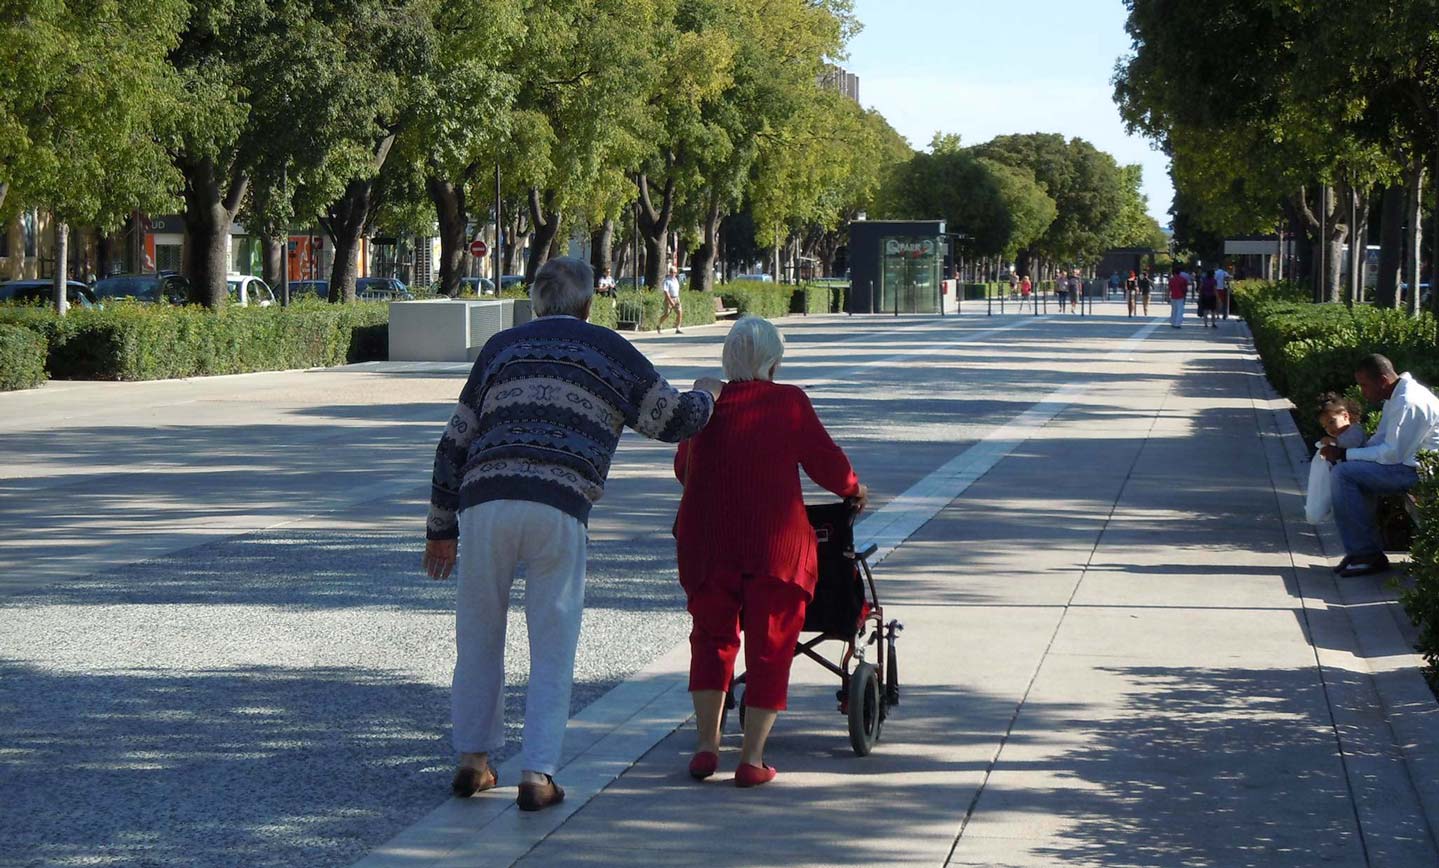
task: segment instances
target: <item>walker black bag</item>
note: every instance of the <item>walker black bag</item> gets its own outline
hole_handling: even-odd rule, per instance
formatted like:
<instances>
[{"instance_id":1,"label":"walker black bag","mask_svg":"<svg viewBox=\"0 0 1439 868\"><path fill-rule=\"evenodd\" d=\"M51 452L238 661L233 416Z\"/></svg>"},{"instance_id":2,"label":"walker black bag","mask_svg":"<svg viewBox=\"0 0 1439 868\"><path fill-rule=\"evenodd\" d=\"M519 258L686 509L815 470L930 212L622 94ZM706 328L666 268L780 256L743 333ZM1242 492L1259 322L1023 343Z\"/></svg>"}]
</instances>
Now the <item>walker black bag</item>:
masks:
<instances>
[{"instance_id":1,"label":"walker black bag","mask_svg":"<svg viewBox=\"0 0 1439 868\"><path fill-rule=\"evenodd\" d=\"M854 512L848 504L842 503L806 506L808 517L817 537L818 575L814 596L807 609L804 631L830 633L847 638L854 634L866 602L865 589L857 562L848 555L854 551L853 525Z\"/></svg>"}]
</instances>

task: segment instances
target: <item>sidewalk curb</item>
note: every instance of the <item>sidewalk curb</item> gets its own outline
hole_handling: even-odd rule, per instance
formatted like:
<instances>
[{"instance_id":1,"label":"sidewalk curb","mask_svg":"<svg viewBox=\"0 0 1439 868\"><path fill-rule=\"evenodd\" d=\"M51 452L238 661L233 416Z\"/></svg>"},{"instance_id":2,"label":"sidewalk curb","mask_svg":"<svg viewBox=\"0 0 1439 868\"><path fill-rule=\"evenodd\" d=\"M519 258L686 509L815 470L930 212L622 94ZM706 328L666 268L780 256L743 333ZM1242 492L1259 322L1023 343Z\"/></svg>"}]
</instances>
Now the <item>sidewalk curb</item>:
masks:
<instances>
[{"instance_id":1,"label":"sidewalk curb","mask_svg":"<svg viewBox=\"0 0 1439 868\"><path fill-rule=\"evenodd\" d=\"M1327 694L1355 700L1354 691L1371 692L1390 743L1376 746L1357 744L1364 729L1376 729L1361 700L1334 708L1337 737L1346 759L1346 770L1368 833L1393 820L1388 794L1375 791L1376 762L1386 763L1385 755L1402 760L1407 782L1428 826L1421 832L1439 850L1439 705L1421 674L1422 660L1401 631L1399 619L1408 619L1391 588L1381 579L1337 581L1327 568L1343 550L1332 518L1316 528L1303 520L1302 499L1308 477L1309 453L1291 415L1292 404L1277 393L1267 376L1245 327L1245 359L1262 385L1250 395L1257 414L1270 415L1284 451L1290 478L1273 482L1285 482L1286 496L1280 495L1282 517L1291 531L1290 546L1307 622L1318 631L1336 633L1330 611L1339 610L1349 628L1345 651L1313 645L1325 676ZM1381 846L1393 840L1365 838L1372 864L1387 864ZM1357 672L1368 682L1366 689L1341 676ZM1307 571L1299 565L1307 560L1312 562Z\"/></svg>"}]
</instances>

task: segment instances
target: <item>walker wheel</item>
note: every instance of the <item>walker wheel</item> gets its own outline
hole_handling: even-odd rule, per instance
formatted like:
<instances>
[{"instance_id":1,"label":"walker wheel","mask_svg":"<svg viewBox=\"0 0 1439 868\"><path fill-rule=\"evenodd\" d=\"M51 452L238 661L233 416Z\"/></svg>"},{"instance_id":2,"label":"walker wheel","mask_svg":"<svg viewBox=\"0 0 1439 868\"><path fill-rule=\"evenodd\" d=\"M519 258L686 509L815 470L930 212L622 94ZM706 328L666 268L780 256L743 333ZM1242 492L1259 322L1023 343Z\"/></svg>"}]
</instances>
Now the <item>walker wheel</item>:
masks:
<instances>
[{"instance_id":1,"label":"walker wheel","mask_svg":"<svg viewBox=\"0 0 1439 868\"><path fill-rule=\"evenodd\" d=\"M882 724L882 712L879 679L874 666L868 662L857 665L849 678L848 716L850 741L855 754L862 757L869 755L879 738Z\"/></svg>"}]
</instances>

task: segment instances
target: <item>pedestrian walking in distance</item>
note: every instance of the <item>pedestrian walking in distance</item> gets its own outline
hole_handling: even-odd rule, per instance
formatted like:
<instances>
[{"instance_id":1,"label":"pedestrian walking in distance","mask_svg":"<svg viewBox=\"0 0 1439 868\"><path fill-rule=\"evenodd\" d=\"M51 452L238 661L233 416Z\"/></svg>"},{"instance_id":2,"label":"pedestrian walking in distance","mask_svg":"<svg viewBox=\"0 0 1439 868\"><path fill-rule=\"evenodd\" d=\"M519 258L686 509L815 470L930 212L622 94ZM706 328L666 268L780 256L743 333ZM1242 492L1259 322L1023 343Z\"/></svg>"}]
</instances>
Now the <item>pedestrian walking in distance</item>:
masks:
<instances>
[{"instance_id":1,"label":"pedestrian walking in distance","mask_svg":"<svg viewBox=\"0 0 1439 868\"><path fill-rule=\"evenodd\" d=\"M1189 281L1181 270L1181 266L1175 265L1169 278L1168 285L1171 308L1171 326L1176 329L1182 328L1184 308L1189 286Z\"/></svg>"},{"instance_id":2,"label":"pedestrian walking in distance","mask_svg":"<svg viewBox=\"0 0 1439 868\"><path fill-rule=\"evenodd\" d=\"M1055 282L1055 289L1058 309L1059 313L1063 313L1067 303L1069 295L1068 271L1059 271L1058 277Z\"/></svg>"},{"instance_id":3,"label":"pedestrian walking in distance","mask_svg":"<svg viewBox=\"0 0 1439 868\"><path fill-rule=\"evenodd\" d=\"M727 381L707 430L679 447L674 466L684 490L675 527L679 574L693 621L689 686L697 718L697 748L689 767L690 775L703 780L717 770L722 713L743 631L746 661L745 732L734 783L742 787L761 785L775 778L776 770L762 762L766 740L778 713L786 707L787 689L797 640L818 579L816 536L806 513L800 479L801 470L819 486L862 507L868 497L843 450L832 441L802 388L775 383L785 345L776 327L767 320L747 315L733 326L722 351Z\"/></svg>"},{"instance_id":4,"label":"pedestrian walking in distance","mask_svg":"<svg viewBox=\"0 0 1439 868\"><path fill-rule=\"evenodd\" d=\"M661 333L664 323L672 311L675 316L675 334L681 334L682 316L681 291L675 265L670 265L666 277L662 282L662 298L664 309L657 324L657 333Z\"/></svg>"},{"instance_id":5,"label":"pedestrian walking in distance","mask_svg":"<svg viewBox=\"0 0 1439 868\"><path fill-rule=\"evenodd\" d=\"M554 781L567 723L586 572L587 523L594 503L600 499L622 429L627 426L649 438L674 443L695 435L709 422L721 384L718 380L700 379L694 391L682 393L671 387L631 343L611 330L588 324L595 282L591 267L579 259L557 258L540 268L530 292L536 320L493 336L476 361L436 452L423 567L432 578L444 579L457 572L456 662L452 694L453 746L461 758L451 789L462 798L498 785L488 757L504 745L504 653L509 593L518 569L524 568L526 617L531 656L525 708L518 803L521 810L538 810L563 800L564 792Z\"/></svg>"},{"instance_id":6,"label":"pedestrian walking in distance","mask_svg":"<svg viewBox=\"0 0 1439 868\"><path fill-rule=\"evenodd\" d=\"M1128 316L1132 318L1136 316L1137 309L1138 279L1134 271L1130 271L1124 285Z\"/></svg>"},{"instance_id":7,"label":"pedestrian walking in distance","mask_svg":"<svg viewBox=\"0 0 1439 868\"><path fill-rule=\"evenodd\" d=\"M1149 317L1149 306L1150 298L1153 287L1153 277L1151 273L1147 271L1142 271L1138 278L1138 287L1144 316Z\"/></svg>"}]
</instances>

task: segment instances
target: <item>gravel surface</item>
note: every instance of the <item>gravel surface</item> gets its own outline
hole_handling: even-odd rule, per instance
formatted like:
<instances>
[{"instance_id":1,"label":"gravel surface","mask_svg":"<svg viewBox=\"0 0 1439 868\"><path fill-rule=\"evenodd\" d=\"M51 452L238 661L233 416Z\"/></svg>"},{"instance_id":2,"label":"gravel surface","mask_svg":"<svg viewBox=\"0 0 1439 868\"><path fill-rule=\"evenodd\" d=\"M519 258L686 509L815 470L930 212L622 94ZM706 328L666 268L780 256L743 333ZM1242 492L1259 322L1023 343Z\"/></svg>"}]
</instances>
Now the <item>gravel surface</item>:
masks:
<instances>
[{"instance_id":1,"label":"gravel surface","mask_svg":"<svg viewBox=\"0 0 1439 868\"><path fill-rule=\"evenodd\" d=\"M139 564L61 587L9 597L0 606L0 787L0 865L250 866L347 865L427 812L445 797L453 762L448 742L448 689L453 656L453 584L430 582L417 575L414 535L299 531L248 536ZM688 628L669 544L659 541L598 543L593 547L572 714L685 637ZM517 749L526 666L522 579L513 594L507 645L507 722L513 739L500 760Z\"/></svg>"}]
</instances>

